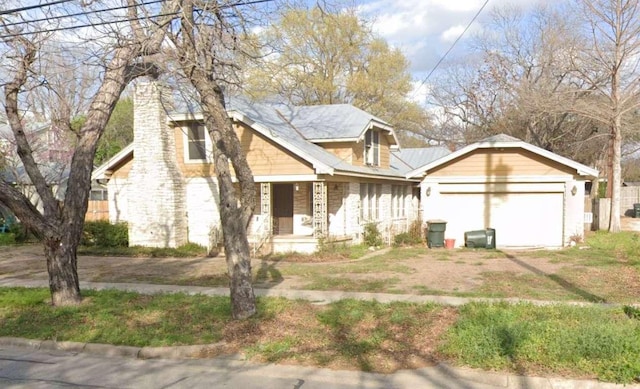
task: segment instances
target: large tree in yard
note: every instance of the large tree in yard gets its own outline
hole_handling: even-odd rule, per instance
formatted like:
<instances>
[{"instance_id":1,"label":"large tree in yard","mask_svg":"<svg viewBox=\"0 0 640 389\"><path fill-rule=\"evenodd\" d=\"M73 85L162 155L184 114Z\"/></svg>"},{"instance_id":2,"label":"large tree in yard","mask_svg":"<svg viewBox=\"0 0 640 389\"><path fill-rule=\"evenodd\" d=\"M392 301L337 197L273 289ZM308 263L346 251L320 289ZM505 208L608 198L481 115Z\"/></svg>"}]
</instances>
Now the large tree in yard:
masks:
<instances>
[{"instance_id":1,"label":"large tree in yard","mask_svg":"<svg viewBox=\"0 0 640 389\"><path fill-rule=\"evenodd\" d=\"M61 202L56 199L49 184L43 176L26 133L24 117L29 116L28 95L32 90L48 87L40 72L42 62L47 60L42 50L46 43L45 35L36 31L18 30L5 17L3 29L0 36L10 60L3 63L4 71L8 78L4 86L5 112L14 136L17 152L33 186L41 199L43 207L42 213L18 190L0 179L0 202L9 208L24 225L41 237L45 253L52 304L57 306L78 304L81 300L78 275L76 250L82 233L90 188L94 157L97 145L113 110L123 90L130 81L154 70L144 58L158 51L163 40L163 31L166 20L156 19L152 30L138 31L137 40L121 35L116 39L110 39L109 50L102 51L103 65L99 72L99 81L86 111L86 119L80 128L75 130L75 145L69 167L70 171L65 199ZM127 20L138 19L134 0L127 0ZM110 31L128 31L114 28ZM71 128L69 117L66 125Z\"/></svg>"},{"instance_id":2,"label":"large tree in yard","mask_svg":"<svg viewBox=\"0 0 640 389\"><path fill-rule=\"evenodd\" d=\"M196 100L200 105L206 126L213 143L213 157L220 195L219 207L230 286L232 316L236 319L243 319L256 314L256 304L252 281L250 250L247 235L247 230L256 202L255 186L252 173L226 110L224 89L234 85L235 74L238 70L238 61L245 51L243 47L248 41L243 29L246 22L233 2L219 1L173 0L179 9L178 18L172 25L168 36L171 41L172 62L176 63L181 77L195 90ZM234 172L240 186L235 187L232 173Z\"/></svg>"},{"instance_id":3,"label":"large tree in yard","mask_svg":"<svg viewBox=\"0 0 640 389\"><path fill-rule=\"evenodd\" d=\"M636 0L578 0L585 25L584 31L589 44L584 46L575 60L577 76L588 84L591 99L584 104L577 106L578 113L600 123L607 128L608 141L607 150L608 161L607 165L608 187L611 199L609 231L614 232L620 231L620 222L621 204L620 204L622 173L621 167L623 138L632 135L624 129L636 127L631 124L634 115L640 106L640 80L638 73L640 66L640 3Z\"/></svg>"}]
</instances>

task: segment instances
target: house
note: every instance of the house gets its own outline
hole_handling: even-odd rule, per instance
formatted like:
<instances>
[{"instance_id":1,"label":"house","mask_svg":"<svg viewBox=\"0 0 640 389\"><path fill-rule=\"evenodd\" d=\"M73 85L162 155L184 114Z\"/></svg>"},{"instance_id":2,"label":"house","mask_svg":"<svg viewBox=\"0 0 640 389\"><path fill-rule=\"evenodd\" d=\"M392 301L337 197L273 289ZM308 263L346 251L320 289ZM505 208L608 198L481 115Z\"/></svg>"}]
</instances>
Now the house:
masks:
<instances>
[{"instance_id":1,"label":"house","mask_svg":"<svg viewBox=\"0 0 640 389\"><path fill-rule=\"evenodd\" d=\"M254 176L258 201L249 229L249 239L255 249L276 252L313 252L323 238L351 242L360 241L365 223L375 222L387 239L406 230L419 216L419 177L407 178L407 172L442 155L432 151L402 154L393 127L379 118L347 104L293 107L253 103L240 99L233 99L227 103L227 109ZM192 241L212 248L219 242L218 186L211 159L212 145L199 113L184 108L171 110L164 108L178 105L160 83L138 83L134 98L134 142L94 171L93 179L107 183L110 222L128 221L130 245L173 247Z\"/></svg>"},{"instance_id":2,"label":"house","mask_svg":"<svg viewBox=\"0 0 640 389\"><path fill-rule=\"evenodd\" d=\"M26 135L32 149L34 157L40 171L46 182L51 188L55 198L62 201L65 196L69 174L69 166L71 151L70 143L65 141L61 131L54 128L50 124L38 123L27 123L26 128ZM42 202L25 168L17 154L14 136L12 128L0 117L0 179L16 187L42 212L43 208Z\"/></svg>"},{"instance_id":3,"label":"house","mask_svg":"<svg viewBox=\"0 0 640 389\"><path fill-rule=\"evenodd\" d=\"M421 203L423 220L440 219L447 222L445 236L456 240L456 246L464 246L464 232L494 227L498 247L561 247L569 244L572 238L584 236L584 206L585 182L597 178L598 172L594 169L504 134L491 137L465 147L415 169L407 174L407 179L420 179Z\"/></svg>"}]
</instances>

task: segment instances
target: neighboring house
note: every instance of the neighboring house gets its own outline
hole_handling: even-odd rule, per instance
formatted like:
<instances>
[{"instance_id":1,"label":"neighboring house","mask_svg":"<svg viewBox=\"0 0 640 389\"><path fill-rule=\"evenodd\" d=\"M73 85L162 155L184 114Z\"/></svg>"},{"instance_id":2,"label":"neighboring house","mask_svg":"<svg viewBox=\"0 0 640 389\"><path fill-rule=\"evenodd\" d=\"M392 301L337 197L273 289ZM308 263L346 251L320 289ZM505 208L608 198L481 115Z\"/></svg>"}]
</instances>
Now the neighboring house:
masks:
<instances>
[{"instance_id":1,"label":"neighboring house","mask_svg":"<svg viewBox=\"0 0 640 389\"><path fill-rule=\"evenodd\" d=\"M456 246L464 246L464 232L495 227L497 247L521 246L561 247L570 244L572 237L584 237L584 205L585 181L596 179L598 174L596 170L507 135L497 135L470 145L418 168L407 174L408 179L421 179L421 197L424 220L441 219L447 222L445 237L456 239Z\"/></svg>"},{"instance_id":2,"label":"neighboring house","mask_svg":"<svg viewBox=\"0 0 640 389\"><path fill-rule=\"evenodd\" d=\"M228 102L227 110L253 173L256 184L257 204L249 229L249 236L254 248L274 252L313 252L323 238L349 242L361 240L365 223L375 222L386 239L406 230L419 217L418 178L406 179L407 172L441 155L430 150L411 155L400 150L393 128L382 120L350 105L334 105L291 107L250 103L239 98ZM93 180L108 181L109 215L111 222L128 221L131 245L171 247L193 242L212 247L219 242L218 186L211 160L211 141L202 123L202 115L184 110L166 113L165 106L175 106L156 82L138 84L134 100L134 142L93 172Z\"/></svg>"},{"instance_id":3,"label":"neighboring house","mask_svg":"<svg viewBox=\"0 0 640 389\"><path fill-rule=\"evenodd\" d=\"M55 197L59 200L63 200L66 190L69 173L68 165L70 152L68 143L64 143L59 133L46 124L38 123L26 126L27 136L37 164L41 173L52 190ZM19 188L39 210L43 210L41 200L22 163L17 154L13 132L8 124L0 119L0 150L2 154L0 161L0 179Z\"/></svg>"}]
</instances>

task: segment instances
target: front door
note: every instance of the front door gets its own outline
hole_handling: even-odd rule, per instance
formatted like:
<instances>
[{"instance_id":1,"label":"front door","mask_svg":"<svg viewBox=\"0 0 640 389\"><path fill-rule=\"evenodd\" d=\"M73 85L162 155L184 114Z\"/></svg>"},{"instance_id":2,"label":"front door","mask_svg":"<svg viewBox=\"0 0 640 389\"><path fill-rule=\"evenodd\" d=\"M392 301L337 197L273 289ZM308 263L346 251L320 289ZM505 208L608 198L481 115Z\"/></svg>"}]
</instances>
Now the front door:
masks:
<instances>
[{"instance_id":1,"label":"front door","mask_svg":"<svg viewBox=\"0 0 640 389\"><path fill-rule=\"evenodd\" d=\"M273 184L273 199L274 235L280 235L293 234L293 184Z\"/></svg>"}]
</instances>

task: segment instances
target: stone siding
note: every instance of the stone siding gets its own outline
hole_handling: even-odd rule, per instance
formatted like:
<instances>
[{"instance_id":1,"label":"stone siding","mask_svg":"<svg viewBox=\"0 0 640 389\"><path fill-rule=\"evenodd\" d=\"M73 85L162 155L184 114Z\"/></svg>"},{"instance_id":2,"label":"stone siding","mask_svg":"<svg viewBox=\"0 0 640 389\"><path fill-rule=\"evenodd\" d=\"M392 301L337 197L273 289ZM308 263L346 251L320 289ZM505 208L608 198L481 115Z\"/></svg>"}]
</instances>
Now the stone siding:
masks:
<instances>
[{"instance_id":1,"label":"stone siding","mask_svg":"<svg viewBox=\"0 0 640 389\"><path fill-rule=\"evenodd\" d=\"M162 101L161 87L155 82L137 84L134 99L134 142L135 156L129 176L128 216L130 244L153 247L176 247L187 243L186 196L184 178L177 164L174 133L168 126L166 113Z\"/></svg>"}]
</instances>

